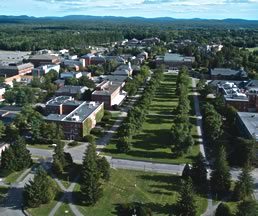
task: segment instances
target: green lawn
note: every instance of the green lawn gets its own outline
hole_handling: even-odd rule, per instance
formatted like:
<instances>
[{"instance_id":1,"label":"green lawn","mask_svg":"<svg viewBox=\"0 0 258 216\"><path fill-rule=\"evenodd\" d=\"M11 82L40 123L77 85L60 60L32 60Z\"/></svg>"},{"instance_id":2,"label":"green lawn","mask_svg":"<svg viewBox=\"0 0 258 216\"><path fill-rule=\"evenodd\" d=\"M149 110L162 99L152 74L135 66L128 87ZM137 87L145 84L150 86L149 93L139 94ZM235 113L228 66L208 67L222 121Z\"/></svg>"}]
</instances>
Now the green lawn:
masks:
<instances>
[{"instance_id":1,"label":"green lawn","mask_svg":"<svg viewBox=\"0 0 258 216\"><path fill-rule=\"evenodd\" d=\"M9 188L8 187L0 186L0 203L1 205L4 199L7 195Z\"/></svg>"},{"instance_id":2,"label":"green lawn","mask_svg":"<svg viewBox=\"0 0 258 216\"><path fill-rule=\"evenodd\" d=\"M52 144L35 144L31 145L27 144L27 147L32 148L44 149L44 150L48 149L46 150L52 150L55 148L50 145Z\"/></svg>"},{"instance_id":3,"label":"green lawn","mask_svg":"<svg viewBox=\"0 0 258 216\"><path fill-rule=\"evenodd\" d=\"M103 189L104 189L103 196L97 204L93 207L87 207L82 205L78 200L80 199L79 190L79 184L75 189L75 197L80 210L83 215L106 216L117 215L116 207L120 204L135 202L140 202L149 207L152 211L155 216L167 215L173 212L173 205L178 198L178 193L180 181L180 177L172 175L164 174L158 174L146 172L122 170L112 170L111 179L109 182L104 184ZM198 209L198 215L205 211L207 204L207 200L201 196L196 197Z\"/></svg>"},{"instance_id":4,"label":"green lawn","mask_svg":"<svg viewBox=\"0 0 258 216\"><path fill-rule=\"evenodd\" d=\"M40 207L36 208L25 209L32 215L30 216L44 216L49 215L50 211L54 208L58 201L61 197L64 194L60 192L60 193L57 194L56 199L51 202L47 204L41 205Z\"/></svg>"},{"instance_id":5,"label":"green lawn","mask_svg":"<svg viewBox=\"0 0 258 216\"><path fill-rule=\"evenodd\" d=\"M193 146L189 153L184 155L181 157L173 157L170 147L170 131L173 120L173 110L177 105L178 98L175 94L176 75L165 75L164 80L160 87L157 91L156 96L152 102L148 113L147 118L143 125L142 131L137 135L133 137L132 146L131 150L126 154L121 154L116 151L116 137L113 138L108 146L103 150L105 154L113 156L115 158L121 158L135 160L139 160L156 162L165 163L180 164L185 163L191 163L194 156L196 156L199 152L199 146L197 145ZM193 136L197 139L196 129L194 126L193 131ZM193 118L193 124L195 124L195 120Z\"/></svg>"},{"instance_id":6,"label":"green lawn","mask_svg":"<svg viewBox=\"0 0 258 216\"><path fill-rule=\"evenodd\" d=\"M0 178L4 178L4 182L7 183L7 184L16 182L17 178L24 172L24 170L16 172L12 172L5 170L0 170Z\"/></svg>"},{"instance_id":7,"label":"green lawn","mask_svg":"<svg viewBox=\"0 0 258 216\"><path fill-rule=\"evenodd\" d=\"M63 203L57 211L55 215L56 216L75 216L71 210L68 204L64 203Z\"/></svg>"}]
</instances>

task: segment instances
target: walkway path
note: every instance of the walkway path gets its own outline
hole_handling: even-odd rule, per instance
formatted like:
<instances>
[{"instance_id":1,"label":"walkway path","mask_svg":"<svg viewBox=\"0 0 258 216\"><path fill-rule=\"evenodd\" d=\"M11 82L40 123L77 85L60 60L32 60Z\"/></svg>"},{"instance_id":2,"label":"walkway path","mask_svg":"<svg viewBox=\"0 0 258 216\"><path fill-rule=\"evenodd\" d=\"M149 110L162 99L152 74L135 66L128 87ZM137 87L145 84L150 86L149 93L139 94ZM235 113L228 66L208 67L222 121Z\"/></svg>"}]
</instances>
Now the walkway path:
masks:
<instances>
[{"instance_id":1,"label":"walkway path","mask_svg":"<svg viewBox=\"0 0 258 216\"><path fill-rule=\"evenodd\" d=\"M206 160L206 164L210 164L209 163L207 159L205 150L204 145L202 121L202 116L200 110L199 100L198 96L199 94L196 90L196 79L194 78L192 78L192 88L193 92L194 104L196 120L197 133L199 137L198 139L200 150L200 151L205 159ZM207 197L208 204L207 208L204 214L201 215L203 216L209 216L213 215L217 207L217 205L213 206L212 197L210 193L208 193L208 199ZM210 169L209 171L208 169L208 179L209 177Z\"/></svg>"},{"instance_id":2,"label":"walkway path","mask_svg":"<svg viewBox=\"0 0 258 216\"><path fill-rule=\"evenodd\" d=\"M53 216L55 215L57 211L65 201L67 202L71 210L74 214L74 215L79 216L83 216L78 209L73 203L74 203L73 200L72 193L76 185L77 180L78 182L79 177L76 177L73 183L66 189L60 181L56 178L53 179L56 181L56 182L64 192L64 194L54 207L49 214L49 216Z\"/></svg>"}]
</instances>

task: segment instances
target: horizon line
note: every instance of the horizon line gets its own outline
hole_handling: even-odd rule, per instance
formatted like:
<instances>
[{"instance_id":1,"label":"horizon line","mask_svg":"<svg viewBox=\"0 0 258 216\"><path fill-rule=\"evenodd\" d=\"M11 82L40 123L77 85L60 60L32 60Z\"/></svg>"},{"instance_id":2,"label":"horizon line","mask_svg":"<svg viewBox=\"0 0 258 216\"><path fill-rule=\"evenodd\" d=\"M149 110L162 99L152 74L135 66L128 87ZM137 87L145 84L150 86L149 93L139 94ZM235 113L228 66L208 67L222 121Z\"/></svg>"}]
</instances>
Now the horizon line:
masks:
<instances>
[{"instance_id":1,"label":"horizon line","mask_svg":"<svg viewBox=\"0 0 258 216\"><path fill-rule=\"evenodd\" d=\"M195 20L193 19L200 20L214 20L218 21L229 20L235 20L252 21L258 21L258 19L256 20L257 19L239 18L234 18L230 17L221 19L217 18L201 18L197 17L189 18L178 18L166 16L161 17L161 16L154 17L136 16L124 16L106 15L102 16L96 15L91 15L77 14L73 14L61 16L32 16L24 14L20 15L12 15L0 14L0 16L13 17L20 17L25 16L29 18L38 18L36 19L45 18L63 18L71 16L75 16L94 17L98 17L102 18L106 17L123 18L129 18L127 19L133 18L152 19L158 19L165 18L177 20Z\"/></svg>"}]
</instances>

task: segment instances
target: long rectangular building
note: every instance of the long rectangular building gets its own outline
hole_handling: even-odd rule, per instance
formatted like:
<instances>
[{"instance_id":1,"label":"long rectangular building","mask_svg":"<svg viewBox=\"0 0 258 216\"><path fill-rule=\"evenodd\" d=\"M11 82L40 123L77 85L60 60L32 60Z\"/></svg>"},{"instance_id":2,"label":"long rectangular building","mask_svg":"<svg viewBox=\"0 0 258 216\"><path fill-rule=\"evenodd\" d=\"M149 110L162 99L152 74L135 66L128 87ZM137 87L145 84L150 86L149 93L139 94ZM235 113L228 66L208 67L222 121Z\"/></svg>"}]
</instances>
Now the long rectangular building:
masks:
<instances>
[{"instance_id":1,"label":"long rectangular building","mask_svg":"<svg viewBox=\"0 0 258 216\"><path fill-rule=\"evenodd\" d=\"M49 122L53 122L61 126L63 130L66 139L71 140L79 140L89 134L92 128L96 126L97 122L101 121L104 114L104 104L101 102L96 102L76 101L71 97L65 96L61 96L53 99L47 102L46 107L46 111L48 115L45 120Z\"/></svg>"}]
</instances>

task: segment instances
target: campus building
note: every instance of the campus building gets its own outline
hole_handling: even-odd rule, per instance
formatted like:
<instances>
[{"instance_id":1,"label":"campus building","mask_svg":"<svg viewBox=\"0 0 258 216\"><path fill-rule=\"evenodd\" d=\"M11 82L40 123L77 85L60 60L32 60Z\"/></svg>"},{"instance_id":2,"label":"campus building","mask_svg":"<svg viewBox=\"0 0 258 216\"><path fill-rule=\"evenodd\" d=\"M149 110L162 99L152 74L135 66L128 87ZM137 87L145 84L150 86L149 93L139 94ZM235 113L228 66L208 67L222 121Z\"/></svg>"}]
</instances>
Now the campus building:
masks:
<instances>
[{"instance_id":1,"label":"campus building","mask_svg":"<svg viewBox=\"0 0 258 216\"><path fill-rule=\"evenodd\" d=\"M96 88L96 89L92 94L92 100L95 101L103 102L105 106L106 109L112 109L112 106L116 105L120 105L126 97L127 95L128 94L124 91L122 89L125 83L124 82L112 81L106 81L108 80L101 82Z\"/></svg>"},{"instance_id":2,"label":"campus building","mask_svg":"<svg viewBox=\"0 0 258 216\"><path fill-rule=\"evenodd\" d=\"M95 102L77 101L73 98L68 96L62 96L54 98L46 103L46 109L47 117L44 119L49 122L53 122L57 124L62 127L64 134L66 139L73 140L79 140L81 139L90 133L91 129L95 127L97 122L101 121L104 114L104 104L101 102Z\"/></svg>"},{"instance_id":3,"label":"campus building","mask_svg":"<svg viewBox=\"0 0 258 216\"><path fill-rule=\"evenodd\" d=\"M189 68L191 68L193 63L194 63L195 59L195 57L188 56L184 56L179 54L173 53L166 53L165 56L158 56L156 59L156 63L157 65L161 65L164 64L167 68L174 69L178 69L183 66L185 66Z\"/></svg>"},{"instance_id":4,"label":"campus building","mask_svg":"<svg viewBox=\"0 0 258 216\"><path fill-rule=\"evenodd\" d=\"M0 68L0 76L6 77L10 77L18 75L23 75L31 73L33 68L34 68L34 65L30 63L22 64L16 64L12 63L8 65L1 65Z\"/></svg>"}]
</instances>

